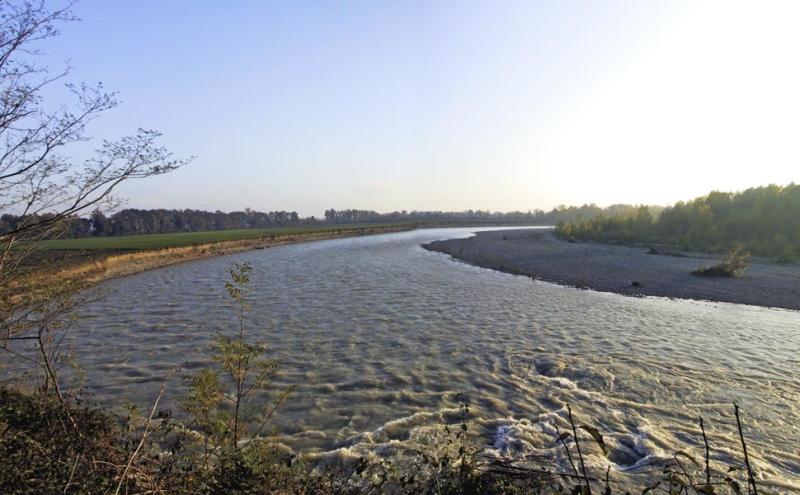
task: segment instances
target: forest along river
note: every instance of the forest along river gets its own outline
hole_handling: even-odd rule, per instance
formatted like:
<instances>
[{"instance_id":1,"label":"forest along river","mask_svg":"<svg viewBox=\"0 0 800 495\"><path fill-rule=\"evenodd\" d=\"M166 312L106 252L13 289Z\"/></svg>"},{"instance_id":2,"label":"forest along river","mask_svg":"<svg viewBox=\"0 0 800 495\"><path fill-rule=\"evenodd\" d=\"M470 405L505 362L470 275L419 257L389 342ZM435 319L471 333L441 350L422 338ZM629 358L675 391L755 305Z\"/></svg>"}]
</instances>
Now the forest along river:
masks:
<instances>
[{"instance_id":1,"label":"forest along river","mask_svg":"<svg viewBox=\"0 0 800 495\"><path fill-rule=\"evenodd\" d=\"M279 440L296 452L314 452L319 460L336 462L364 456L398 456L404 446L433 442L445 423L457 423L460 391L471 401L471 427L491 456L551 456L567 471L570 465L556 441L556 427L565 430L566 405L571 404L579 422L596 425L611 448L608 458L588 444L590 462L603 473L610 462L613 477L638 480L678 450L692 451L702 460L698 415L705 418L714 458L733 461L741 458L731 402L741 404L749 450L761 477L778 483L779 492L800 488L800 312L734 305L651 298L634 298L569 288L471 266L419 247L429 241L470 235L478 229L435 229L290 245L176 265L104 283L105 297L91 305L70 340L87 375L89 388L102 405L121 406L127 399L145 408L152 402L166 373L177 365L190 372L209 364L209 346L214 333L235 330L235 313L223 289L232 261L253 263L250 335L268 342L270 356L280 360L279 386L296 385L297 389L274 421ZM173 407L185 384L176 376L169 383L165 405Z\"/></svg>"}]
</instances>

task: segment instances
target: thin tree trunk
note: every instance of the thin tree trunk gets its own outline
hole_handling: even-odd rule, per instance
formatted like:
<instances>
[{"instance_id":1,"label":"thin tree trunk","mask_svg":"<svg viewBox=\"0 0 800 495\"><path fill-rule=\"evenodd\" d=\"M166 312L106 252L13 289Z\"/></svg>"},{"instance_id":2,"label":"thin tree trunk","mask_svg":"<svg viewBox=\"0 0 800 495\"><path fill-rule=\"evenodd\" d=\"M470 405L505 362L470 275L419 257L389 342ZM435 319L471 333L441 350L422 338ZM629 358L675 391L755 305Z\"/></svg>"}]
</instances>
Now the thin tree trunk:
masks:
<instances>
[{"instance_id":1,"label":"thin tree trunk","mask_svg":"<svg viewBox=\"0 0 800 495\"><path fill-rule=\"evenodd\" d=\"M46 350L46 347L43 336L46 330L45 324L43 324L38 333L37 336L38 349L42 358L44 367L48 377L48 382L52 381L57 398L62 405L66 405L54 370L52 366L51 360Z\"/></svg>"}]
</instances>

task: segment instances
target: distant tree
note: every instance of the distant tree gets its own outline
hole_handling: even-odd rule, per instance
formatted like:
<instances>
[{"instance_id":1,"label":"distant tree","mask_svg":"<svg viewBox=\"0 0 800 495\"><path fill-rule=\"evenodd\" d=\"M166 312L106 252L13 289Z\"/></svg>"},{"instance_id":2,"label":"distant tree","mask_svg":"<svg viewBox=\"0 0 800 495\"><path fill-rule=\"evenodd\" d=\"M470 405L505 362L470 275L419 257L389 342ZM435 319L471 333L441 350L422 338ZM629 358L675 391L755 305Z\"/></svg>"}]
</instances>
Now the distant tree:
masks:
<instances>
[{"instance_id":1,"label":"distant tree","mask_svg":"<svg viewBox=\"0 0 800 495\"><path fill-rule=\"evenodd\" d=\"M104 236L109 234L110 230L110 224L108 218L99 210L94 210L91 214L92 235L99 236Z\"/></svg>"},{"instance_id":2,"label":"distant tree","mask_svg":"<svg viewBox=\"0 0 800 495\"><path fill-rule=\"evenodd\" d=\"M571 220L558 227L557 231L566 237L619 242L644 242L664 244L680 248L723 253L739 243L748 251L756 255L772 257L785 262L800 260L800 185L791 184L784 186L773 185L752 188L736 193L713 191L705 196L686 202L678 202L654 215L651 208L640 208L634 212L619 213L613 216L597 216L593 219Z\"/></svg>"}]
</instances>

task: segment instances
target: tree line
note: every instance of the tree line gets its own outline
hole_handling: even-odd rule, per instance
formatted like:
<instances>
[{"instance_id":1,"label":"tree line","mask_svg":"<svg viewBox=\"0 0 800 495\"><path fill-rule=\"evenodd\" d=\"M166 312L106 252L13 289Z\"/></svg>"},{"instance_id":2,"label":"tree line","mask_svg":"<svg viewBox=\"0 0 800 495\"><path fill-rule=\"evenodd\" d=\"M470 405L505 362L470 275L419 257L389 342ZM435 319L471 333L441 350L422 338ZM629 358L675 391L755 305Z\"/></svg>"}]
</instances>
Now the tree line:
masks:
<instances>
[{"instance_id":1,"label":"tree line","mask_svg":"<svg viewBox=\"0 0 800 495\"><path fill-rule=\"evenodd\" d=\"M769 257L786 262L800 260L800 186L793 183L786 186L772 185L750 188L740 192L714 192L687 202L682 201L657 213L646 207L640 207L634 211L612 216L602 215L560 223L556 231L565 238L611 242L663 244L686 250L721 252L739 244L755 255Z\"/></svg>"},{"instance_id":2,"label":"tree line","mask_svg":"<svg viewBox=\"0 0 800 495\"><path fill-rule=\"evenodd\" d=\"M347 209L343 210L330 209L325 211L324 216L327 223L352 223L405 221L428 222L486 222L509 223L527 223L539 225L554 225L560 221L573 221L580 218L591 218L603 214L610 215L625 214L636 209L634 205L618 204L603 208L593 204L585 204L581 206L568 206L560 205L548 211L536 209L526 211L494 212L487 210L440 211L397 211L386 213L381 213L370 210Z\"/></svg>"},{"instance_id":3,"label":"tree line","mask_svg":"<svg viewBox=\"0 0 800 495\"><path fill-rule=\"evenodd\" d=\"M304 225L328 225L362 223L410 222L452 224L481 223L506 224L554 225L560 221L571 222L580 219L590 219L602 215L626 215L636 210L636 206L619 204L603 208L592 203L581 206L559 206L548 211L538 209L529 211L493 212L486 210L444 211L398 211L383 213L371 210L349 209L338 210L329 209L324 212L324 218L300 217L296 211L280 211L262 212L249 209L229 212L186 209L124 209L108 216L99 210L92 211L88 216L71 216L52 237L71 238L98 236L115 236L242 229L250 229ZM24 225L34 225L49 222L54 213L36 213L24 215L5 214L0 217L0 234L17 230Z\"/></svg>"},{"instance_id":4,"label":"tree line","mask_svg":"<svg viewBox=\"0 0 800 495\"><path fill-rule=\"evenodd\" d=\"M306 224L307 219L301 219L296 212L279 211L267 212L259 212L250 210L229 212L212 212L197 210L176 210L156 209L152 210L134 209L125 209L108 216L96 209L87 217L72 217L57 236L68 238L98 236L115 236L183 232L260 228ZM0 216L0 234L7 229L12 230L23 224L42 222L48 218L49 214L21 216L9 214Z\"/></svg>"}]
</instances>

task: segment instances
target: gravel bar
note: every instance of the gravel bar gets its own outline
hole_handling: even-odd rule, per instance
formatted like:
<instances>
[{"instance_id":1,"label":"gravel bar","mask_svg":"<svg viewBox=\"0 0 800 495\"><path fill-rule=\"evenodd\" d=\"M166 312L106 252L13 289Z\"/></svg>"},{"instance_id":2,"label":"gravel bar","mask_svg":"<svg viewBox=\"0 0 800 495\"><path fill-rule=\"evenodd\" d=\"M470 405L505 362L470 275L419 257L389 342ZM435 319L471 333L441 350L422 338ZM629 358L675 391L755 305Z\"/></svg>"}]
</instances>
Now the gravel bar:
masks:
<instances>
[{"instance_id":1,"label":"gravel bar","mask_svg":"<svg viewBox=\"0 0 800 495\"><path fill-rule=\"evenodd\" d=\"M710 266L717 263L719 256L698 253L674 252L667 254L649 254L649 249L591 242L568 242L558 239L551 229L517 229L480 232L470 238L435 241L422 246L426 249L447 254L457 259L474 265L570 286L632 296L655 296L713 301L800 310L800 264L784 265L755 258L741 278L695 276L690 273L700 267Z\"/></svg>"}]
</instances>

